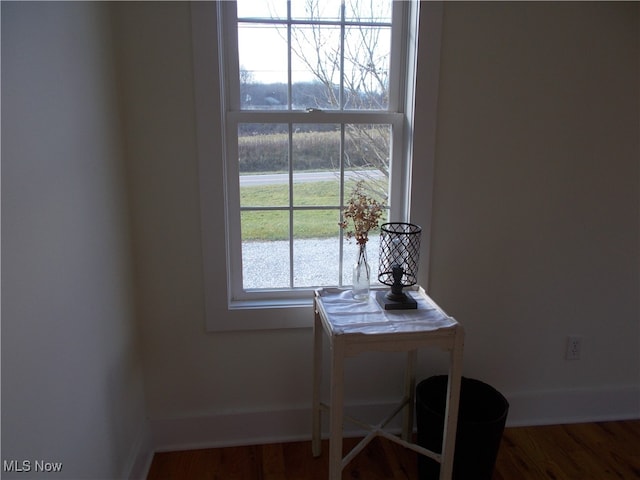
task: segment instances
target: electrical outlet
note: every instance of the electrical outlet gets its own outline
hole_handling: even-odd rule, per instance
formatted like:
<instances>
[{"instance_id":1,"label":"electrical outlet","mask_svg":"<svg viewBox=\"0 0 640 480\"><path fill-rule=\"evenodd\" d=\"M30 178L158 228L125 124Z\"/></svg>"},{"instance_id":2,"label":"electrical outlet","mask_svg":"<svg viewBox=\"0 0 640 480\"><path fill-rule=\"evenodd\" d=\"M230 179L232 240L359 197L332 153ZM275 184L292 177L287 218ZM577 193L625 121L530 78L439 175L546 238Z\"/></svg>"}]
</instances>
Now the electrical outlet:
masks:
<instances>
[{"instance_id":1,"label":"electrical outlet","mask_svg":"<svg viewBox=\"0 0 640 480\"><path fill-rule=\"evenodd\" d=\"M572 335L567 337L565 357L566 360L576 360L580 359L581 349L581 340L583 339L579 336Z\"/></svg>"}]
</instances>

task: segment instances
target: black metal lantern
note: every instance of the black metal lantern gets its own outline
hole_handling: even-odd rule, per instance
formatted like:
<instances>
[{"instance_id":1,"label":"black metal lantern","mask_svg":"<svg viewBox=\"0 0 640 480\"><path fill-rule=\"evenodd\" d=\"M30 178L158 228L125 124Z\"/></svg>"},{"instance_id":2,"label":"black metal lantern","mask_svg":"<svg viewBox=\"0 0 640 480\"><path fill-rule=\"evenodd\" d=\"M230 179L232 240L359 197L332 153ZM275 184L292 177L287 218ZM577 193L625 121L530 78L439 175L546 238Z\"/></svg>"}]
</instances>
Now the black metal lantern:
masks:
<instances>
[{"instance_id":1,"label":"black metal lantern","mask_svg":"<svg viewBox=\"0 0 640 480\"><path fill-rule=\"evenodd\" d=\"M379 303L385 310L404 309L417 309L417 303L413 298L402 291L403 288L416 284L419 261L420 240L422 231L421 227L410 223L394 222L396 223L386 223L381 226L380 242L380 258L378 278L381 283L390 286L392 290L377 292L376 296Z\"/></svg>"}]
</instances>

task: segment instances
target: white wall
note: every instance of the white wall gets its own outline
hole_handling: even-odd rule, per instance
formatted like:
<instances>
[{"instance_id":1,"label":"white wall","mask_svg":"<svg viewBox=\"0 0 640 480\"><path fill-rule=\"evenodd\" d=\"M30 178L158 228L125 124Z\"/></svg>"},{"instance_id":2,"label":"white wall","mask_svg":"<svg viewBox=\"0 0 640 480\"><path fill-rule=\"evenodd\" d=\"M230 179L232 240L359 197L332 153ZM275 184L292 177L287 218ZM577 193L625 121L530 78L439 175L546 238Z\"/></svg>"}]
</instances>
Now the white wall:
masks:
<instances>
[{"instance_id":1,"label":"white wall","mask_svg":"<svg viewBox=\"0 0 640 480\"><path fill-rule=\"evenodd\" d=\"M634 412L640 417L639 296L638 215L640 150L639 145L639 93L638 4L612 3L452 3L445 6L434 212L431 293L467 325L466 373L487 378L505 391L516 395L532 392L635 387ZM569 363L563 359L566 335L583 335L582 360Z\"/></svg>"},{"instance_id":2,"label":"white wall","mask_svg":"<svg viewBox=\"0 0 640 480\"><path fill-rule=\"evenodd\" d=\"M530 423L638 416L639 361L638 258L638 8L635 4L475 3L445 3L438 123L431 282L431 292L439 303L468 327L465 374L492 383L512 400L510 423ZM159 448L251 442L309 435L311 329L214 334L205 332L189 5L185 3L116 4L126 108L129 179L131 183L137 292L144 335L143 349L149 413ZM370 354L350 361L347 371L349 405L385 405L401 393L401 358ZM220 306L220 314L266 319L274 310L226 312L222 160L216 157L212 169L220 178L217 214L220 235L213 247L219 252L220 284L211 294ZM570 363L563 360L565 335L572 333L583 335L582 360ZM422 377L442 370L442 358L434 353L420 354ZM312 324L311 309L304 313Z\"/></svg>"},{"instance_id":3,"label":"white wall","mask_svg":"<svg viewBox=\"0 0 640 480\"><path fill-rule=\"evenodd\" d=\"M50 478L122 478L145 470L136 462L144 444L145 414L139 343L134 314L128 222L119 121L112 55L109 11L105 4L90 2L2 2L2 461L30 461L31 473L2 473L2 478L42 478L44 474L35 472L36 461L62 462L62 472Z\"/></svg>"}]
</instances>

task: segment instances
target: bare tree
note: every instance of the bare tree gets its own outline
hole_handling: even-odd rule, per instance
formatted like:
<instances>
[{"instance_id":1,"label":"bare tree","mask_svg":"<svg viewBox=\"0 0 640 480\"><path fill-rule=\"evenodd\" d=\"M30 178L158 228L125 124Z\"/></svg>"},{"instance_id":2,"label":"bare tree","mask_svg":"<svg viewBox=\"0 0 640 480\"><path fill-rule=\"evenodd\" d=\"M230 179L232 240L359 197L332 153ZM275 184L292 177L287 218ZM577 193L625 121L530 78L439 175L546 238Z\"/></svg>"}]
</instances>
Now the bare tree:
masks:
<instances>
[{"instance_id":1,"label":"bare tree","mask_svg":"<svg viewBox=\"0 0 640 480\"><path fill-rule=\"evenodd\" d=\"M342 81L344 109L386 109L388 100L388 79L389 45L382 40L382 35L390 33L390 28L360 25L350 25L345 27L344 56L340 54L341 43L339 36L339 29L316 23L292 29L292 52L313 76L326 87L326 99L335 108L340 107L341 100L338 95L341 69L343 73ZM347 2L353 15L350 20L356 23L370 21L357 15L360 11L383 12L388 8L388 3L380 0L351 0ZM305 0L306 18L312 22L320 20L322 0ZM343 57L344 64L340 65ZM368 8L362 7L366 3Z\"/></svg>"},{"instance_id":2,"label":"bare tree","mask_svg":"<svg viewBox=\"0 0 640 480\"><path fill-rule=\"evenodd\" d=\"M252 72L241 66L239 71L240 89L240 93L243 103L250 105L252 103L251 99L251 95L247 92L247 88L254 80L254 76Z\"/></svg>"},{"instance_id":3,"label":"bare tree","mask_svg":"<svg viewBox=\"0 0 640 480\"><path fill-rule=\"evenodd\" d=\"M323 86L322 97L310 99L316 108L359 110L385 110L388 105L390 28L356 24L372 18L360 18L357 12L368 11L371 17L377 12L387 12L390 2L381 0L346 0L341 8L348 8L356 25L346 25L344 35L345 42L340 42L340 28L314 23L322 17L323 0L305 0L305 17L312 23L293 28L291 32L291 51L309 73ZM370 167L379 171L389 178L390 134L389 125L372 125L350 124L345 128L348 143L345 149L345 167ZM378 193L386 197L386 188L379 188ZM376 182L367 182L374 189ZM344 49L341 55L341 45Z\"/></svg>"}]
</instances>

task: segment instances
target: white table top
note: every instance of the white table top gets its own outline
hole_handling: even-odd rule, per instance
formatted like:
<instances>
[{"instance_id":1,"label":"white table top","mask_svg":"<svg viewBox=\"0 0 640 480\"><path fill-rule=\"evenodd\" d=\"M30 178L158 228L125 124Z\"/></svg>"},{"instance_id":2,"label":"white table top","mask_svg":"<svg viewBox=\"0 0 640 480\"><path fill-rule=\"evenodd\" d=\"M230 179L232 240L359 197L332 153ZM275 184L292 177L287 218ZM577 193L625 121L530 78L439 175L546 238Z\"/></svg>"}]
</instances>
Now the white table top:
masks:
<instances>
[{"instance_id":1,"label":"white table top","mask_svg":"<svg viewBox=\"0 0 640 480\"><path fill-rule=\"evenodd\" d=\"M453 327L457 324L456 320L448 315L420 288L413 291L405 290L406 295L411 295L418 303L417 309L409 310L384 310L378 303L375 297L377 290L371 290L368 301L355 301L350 290L327 288L318 291L321 303L334 335L351 334L382 334L395 333L426 332Z\"/></svg>"}]
</instances>

